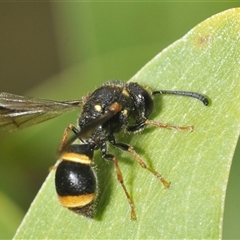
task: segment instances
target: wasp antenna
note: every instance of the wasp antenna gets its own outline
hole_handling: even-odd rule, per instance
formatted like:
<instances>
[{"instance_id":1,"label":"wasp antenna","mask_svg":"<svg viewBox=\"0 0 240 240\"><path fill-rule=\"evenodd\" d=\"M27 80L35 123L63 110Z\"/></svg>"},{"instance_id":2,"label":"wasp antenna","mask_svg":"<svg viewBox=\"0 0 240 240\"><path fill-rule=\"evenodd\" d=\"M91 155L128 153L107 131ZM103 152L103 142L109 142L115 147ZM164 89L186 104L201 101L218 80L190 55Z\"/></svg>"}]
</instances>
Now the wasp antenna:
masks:
<instances>
[{"instance_id":1,"label":"wasp antenna","mask_svg":"<svg viewBox=\"0 0 240 240\"><path fill-rule=\"evenodd\" d=\"M154 91L153 90L152 95L161 94L169 94L182 96L186 96L198 99L198 100L202 101L205 106L207 106L209 103L209 101L207 97L201 94L195 92L183 91L179 91L163 90L157 90L159 91Z\"/></svg>"}]
</instances>

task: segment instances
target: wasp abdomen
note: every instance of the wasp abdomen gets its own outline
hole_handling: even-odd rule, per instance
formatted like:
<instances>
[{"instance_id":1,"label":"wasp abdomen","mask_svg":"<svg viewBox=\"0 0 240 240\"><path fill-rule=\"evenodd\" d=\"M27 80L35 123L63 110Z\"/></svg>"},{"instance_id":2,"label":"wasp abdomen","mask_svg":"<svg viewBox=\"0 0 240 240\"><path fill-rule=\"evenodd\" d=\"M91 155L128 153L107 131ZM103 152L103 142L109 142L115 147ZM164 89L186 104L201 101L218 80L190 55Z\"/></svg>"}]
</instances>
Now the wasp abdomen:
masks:
<instances>
[{"instance_id":1,"label":"wasp abdomen","mask_svg":"<svg viewBox=\"0 0 240 240\"><path fill-rule=\"evenodd\" d=\"M89 217L93 217L94 201L96 197L96 193L97 185L95 173L90 164L91 164L92 152L86 148L90 146L84 145L72 145L68 151L63 153L62 158L62 162L58 165L55 176L55 183L56 189L58 196L61 205L79 214Z\"/></svg>"}]
</instances>

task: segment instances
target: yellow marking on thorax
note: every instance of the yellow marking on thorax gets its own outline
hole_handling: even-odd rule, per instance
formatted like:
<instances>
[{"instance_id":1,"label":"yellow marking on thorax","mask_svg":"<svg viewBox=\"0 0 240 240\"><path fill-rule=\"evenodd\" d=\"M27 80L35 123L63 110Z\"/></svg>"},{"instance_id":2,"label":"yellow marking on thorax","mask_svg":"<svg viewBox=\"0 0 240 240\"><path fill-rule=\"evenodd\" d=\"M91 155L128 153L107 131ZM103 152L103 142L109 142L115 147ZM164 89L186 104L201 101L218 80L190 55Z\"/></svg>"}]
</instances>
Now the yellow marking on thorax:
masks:
<instances>
[{"instance_id":1,"label":"yellow marking on thorax","mask_svg":"<svg viewBox=\"0 0 240 240\"><path fill-rule=\"evenodd\" d=\"M94 109L98 112L102 112L102 107L98 104L97 103L94 107Z\"/></svg>"},{"instance_id":2,"label":"yellow marking on thorax","mask_svg":"<svg viewBox=\"0 0 240 240\"><path fill-rule=\"evenodd\" d=\"M130 96L128 91L125 89L123 89L122 94L127 97L129 97Z\"/></svg>"}]
</instances>

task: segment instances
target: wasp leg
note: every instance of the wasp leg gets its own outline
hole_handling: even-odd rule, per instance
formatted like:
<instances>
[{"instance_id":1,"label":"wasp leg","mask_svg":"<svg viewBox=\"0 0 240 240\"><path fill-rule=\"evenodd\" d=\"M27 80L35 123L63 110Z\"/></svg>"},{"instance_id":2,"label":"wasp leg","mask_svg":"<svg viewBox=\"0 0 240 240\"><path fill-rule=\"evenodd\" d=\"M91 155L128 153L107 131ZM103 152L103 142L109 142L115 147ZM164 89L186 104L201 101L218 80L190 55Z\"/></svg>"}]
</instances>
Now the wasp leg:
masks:
<instances>
[{"instance_id":1,"label":"wasp leg","mask_svg":"<svg viewBox=\"0 0 240 240\"><path fill-rule=\"evenodd\" d=\"M118 164L118 160L117 159L114 155L110 154L106 154L104 157L104 159L111 160L113 162L117 176L117 178L123 189L128 200L131 210L131 218L132 220L136 220L136 216L134 203L133 202L125 186L123 178L122 173Z\"/></svg>"},{"instance_id":2,"label":"wasp leg","mask_svg":"<svg viewBox=\"0 0 240 240\"><path fill-rule=\"evenodd\" d=\"M118 164L118 160L117 159L114 155L106 153L107 151L107 147L106 142L103 142L101 148L102 155L105 160L109 160L113 162L118 181L121 185L124 191L129 203L131 210L131 218L132 220L136 220L136 216L134 203L133 202L128 192L124 183L123 177L122 173Z\"/></svg>"},{"instance_id":3,"label":"wasp leg","mask_svg":"<svg viewBox=\"0 0 240 240\"><path fill-rule=\"evenodd\" d=\"M65 128L62 139L60 143L59 148L58 148L60 152L62 151L66 143L68 136L69 131L72 131L77 135L79 131L74 125L70 124L67 128Z\"/></svg>"},{"instance_id":4,"label":"wasp leg","mask_svg":"<svg viewBox=\"0 0 240 240\"><path fill-rule=\"evenodd\" d=\"M127 127L127 131L130 132L136 132L143 129L146 125L150 125L161 128L171 129L182 130L186 130L193 131L194 129L194 127L192 126L182 126L168 125L168 124L155 121L147 119L145 121L135 125Z\"/></svg>"},{"instance_id":5,"label":"wasp leg","mask_svg":"<svg viewBox=\"0 0 240 240\"><path fill-rule=\"evenodd\" d=\"M60 162L60 160L58 160L55 165L49 167L48 170L49 172L54 171L56 170Z\"/></svg>"},{"instance_id":6,"label":"wasp leg","mask_svg":"<svg viewBox=\"0 0 240 240\"><path fill-rule=\"evenodd\" d=\"M192 126L182 126L168 125L168 124L155 121L147 119L145 122L146 125L152 125L156 127L165 128L171 129L182 130L186 130L193 131L194 129L194 127Z\"/></svg>"},{"instance_id":7,"label":"wasp leg","mask_svg":"<svg viewBox=\"0 0 240 240\"><path fill-rule=\"evenodd\" d=\"M123 143L115 143L114 145L119 148L125 151L127 151L131 153L134 158L141 166L143 168L149 171L157 177L162 183L166 188L168 188L170 187L170 183L165 180L161 175L161 174L154 170L148 167L146 164L131 146L127 144Z\"/></svg>"},{"instance_id":8,"label":"wasp leg","mask_svg":"<svg viewBox=\"0 0 240 240\"><path fill-rule=\"evenodd\" d=\"M54 170L56 170L57 166L50 166L48 169L49 173L50 172Z\"/></svg>"},{"instance_id":9,"label":"wasp leg","mask_svg":"<svg viewBox=\"0 0 240 240\"><path fill-rule=\"evenodd\" d=\"M140 123L132 126L128 126L127 129L128 132L134 132L132 133L142 130L146 125L146 123L144 122L142 122Z\"/></svg>"}]
</instances>

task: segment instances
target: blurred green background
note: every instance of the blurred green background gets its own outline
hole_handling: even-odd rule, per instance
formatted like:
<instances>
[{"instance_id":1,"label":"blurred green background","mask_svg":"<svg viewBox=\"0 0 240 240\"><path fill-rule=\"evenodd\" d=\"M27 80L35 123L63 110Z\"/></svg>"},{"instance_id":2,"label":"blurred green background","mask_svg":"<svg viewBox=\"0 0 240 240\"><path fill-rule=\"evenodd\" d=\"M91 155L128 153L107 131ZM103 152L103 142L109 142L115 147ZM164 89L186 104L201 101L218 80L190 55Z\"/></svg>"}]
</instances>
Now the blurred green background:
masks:
<instances>
[{"instance_id":1,"label":"blurred green background","mask_svg":"<svg viewBox=\"0 0 240 240\"><path fill-rule=\"evenodd\" d=\"M56 100L77 99L90 91L103 82L110 79L117 79L128 80L144 65L160 51L184 35L198 23L215 14L233 7L238 7L240 3L236 2L213 2L209 3L179 2L97 2L65 2L60 3L48 2L0 2L0 75L1 91ZM48 173L48 168L55 163L57 157L55 153L65 127L71 123L75 124L78 114L75 112L36 126L13 133L0 132L0 229L0 238L11 238L33 199ZM223 232L223 238L240 238L240 190L239 185L240 173L240 146L238 146L233 161L227 193Z\"/></svg>"}]
</instances>

